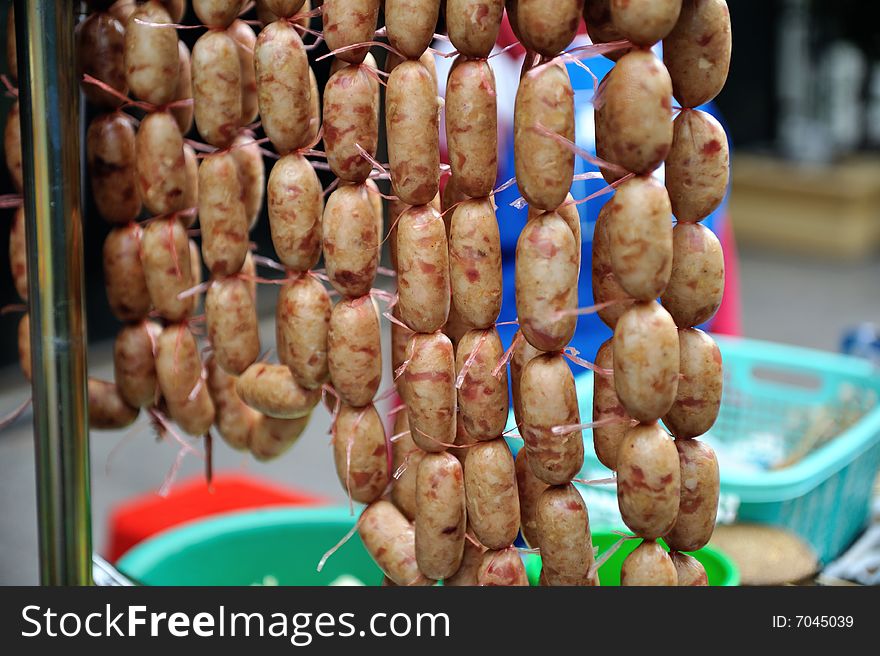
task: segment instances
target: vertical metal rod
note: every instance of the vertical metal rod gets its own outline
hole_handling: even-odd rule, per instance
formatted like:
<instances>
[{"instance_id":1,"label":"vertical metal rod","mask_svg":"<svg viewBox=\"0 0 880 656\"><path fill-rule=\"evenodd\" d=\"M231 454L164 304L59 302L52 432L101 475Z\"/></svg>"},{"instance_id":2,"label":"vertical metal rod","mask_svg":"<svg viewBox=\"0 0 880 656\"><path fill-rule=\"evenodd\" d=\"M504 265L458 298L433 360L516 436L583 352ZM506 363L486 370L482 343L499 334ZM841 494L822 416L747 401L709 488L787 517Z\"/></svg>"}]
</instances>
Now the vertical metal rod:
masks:
<instances>
[{"instance_id":1,"label":"vertical metal rod","mask_svg":"<svg viewBox=\"0 0 880 656\"><path fill-rule=\"evenodd\" d=\"M80 188L80 100L74 52L75 5L65 0L15 0L15 6L27 242L38 510L41 578L43 585L87 585L91 583L91 527L86 362L86 330L84 312L82 218Z\"/></svg>"}]
</instances>

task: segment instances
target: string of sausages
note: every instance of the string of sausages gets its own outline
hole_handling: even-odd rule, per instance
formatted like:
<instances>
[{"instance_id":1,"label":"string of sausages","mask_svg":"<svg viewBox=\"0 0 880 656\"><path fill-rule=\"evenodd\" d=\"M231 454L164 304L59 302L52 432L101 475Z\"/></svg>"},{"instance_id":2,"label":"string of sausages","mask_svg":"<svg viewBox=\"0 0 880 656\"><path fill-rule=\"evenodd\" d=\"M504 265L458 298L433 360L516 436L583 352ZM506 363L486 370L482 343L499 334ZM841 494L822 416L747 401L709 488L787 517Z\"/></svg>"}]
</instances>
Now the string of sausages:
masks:
<instances>
[{"instance_id":1,"label":"string of sausages","mask_svg":"<svg viewBox=\"0 0 880 656\"><path fill-rule=\"evenodd\" d=\"M706 584L705 572L687 552L703 547L712 533L718 496L718 465L711 448L699 440L718 416L722 383L720 351L698 327L718 310L723 286L723 257L718 239L699 222L720 204L727 184L728 144L719 122L695 107L715 97L725 82L730 54L730 23L725 0L446 0L445 21L455 56L441 103L432 49L441 0L385 0L385 27L378 26L380 0L258 1L259 34L239 15L250 7L240 0L192 0L203 31L190 54L177 35L188 4L183 0L97 2L77 33L83 88L89 101L107 111L93 119L86 136L89 177L97 211L113 227L102 250L108 303L123 325L114 344L115 383L89 379L90 413L95 428L124 428L145 408L162 432L171 431L186 454L196 449L172 430L169 419L192 437L210 436L212 425L227 443L262 460L278 457L297 441L322 397L330 408L333 456L340 482L351 501L367 504L355 527L390 585L527 585L517 537L542 553L544 585L598 585L587 507L574 484L584 462L583 429L591 428L599 461L615 471L621 516L641 542L623 563L622 584ZM501 246L494 199L498 156L497 93L489 58L505 12L526 53L513 120L516 182L529 214L516 247L515 288L519 330L506 352L497 330L502 298ZM593 238L593 308L577 308L582 223L571 190L576 155L574 94L565 64L599 51L618 62L594 94L598 164L613 196L600 213ZM579 313L595 312L615 331L592 364L571 347ZM258 281L277 285L275 365L261 352L256 307ZM391 320L391 370L400 401L387 432L375 405L384 399L381 316ZM592 423L582 424L570 361L595 370ZM251 254L250 237L265 197L276 260ZM335 57L322 99L307 54L322 39ZM16 288L26 296L22 209L17 210L11 249ZM389 241L397 295L374 288L384 241ZM508 361L513 410L523 447L514 458L504 437L508 413ZM15 179L16 163L15 109L6 126L7 163ZM571 49L582 13L597 49ZM388 165L378 162L382 85ZM330 170L338 179L324 191L315 169ZM375 44L389 51L382 71L369 51ZM258 277L257 265L283 272L283 279ZM450 164L440 161L441 116ZM392 195L381 194L375 180L390 177ZM312 31L309 19L320 14L324 29ZM276 159L266 180L263 155ZM652 174L665 161L665 185ZM662 62L650 49L663 39ZM201 141L186 138L194 124ZM195 314L204 293L204 318Z\"/></svg>"},{"instance_id":2,"label":"string of sausages","mask_svg":"<svg viewBox=\"0 0 880 656\"><path fill-rule=\"evenodd\" d=\"M538 2L507 3L512 28L527 51L515 105L514 130L515 169L518 188L529 205L529 219L519 237L516 250L516 303L521 335L514 352L511 373L517 422L525 444L516 464L524 513L523 534L530 545L541 549L543 585L597 585L587 509L572 481L583 466L584 452L581 430L577 426L580 422L574 379L564 352L575 332L581 241L579 216L569 194L574 174L574 152L557 135L572 143L575 138L574 95L564 61L555 57L575 38L582 2L556 2L550 12Z\"/></svg>"},{"instance_id":3,"label":"string of sausages","mask_svg":"<svg viewBox=\"0 0 880 656\"><path fill-rule=\"evenodd\" d=\"M613 371L613 378L595 377L593 420L615 419L593 430L595 450L602 463L616 471L619 509L626 525L643 541L625 559L620 577L623 585L707 585L706 576L698 560L681 552L703 548L713 533L719 493L719 469L712 448L692 438L707 432L718 416L722 384L721 354L711 338L695 327L711 318L720 305L723 286L723 257L719 240L699 222L719 205L727 188L728 164L727 138L717 120L693 107L714 99L726 80L730 54L730 20L725 0L694 0L626 3L588 3L584 13L591 36L597 41L626 38L634 48L612 55L618 62L600 86L595 116L598 157L636 175L622 181L596 221L593 252L593 286L596 303L622 300L598 313L615 335L600 348L595 364ZM650 174L665 160L665 187ZM673 95L683 106L672 124L669 120ZM663 38L663 62L647 49ZM603 169L606 180L619 179L619 172ZM662 537L673 552L671 557L656 541ZM678 220L674 229L670 227L670 214ZM674 440L658 422L661 418Z\"/></svg>"},{"instance_id":4,"label":"string of sausages","mask_svg":"<svg viewBox=\"0 0 880 656\"><path fill-rule=\"evenodd\" d=\"M329 282L342 298L330 311L327 350L330 382L338 399L332 431L334 459L338 477L351 500L369 504L382 496L391 482L391 456L384 426L374 403L382 378L382 361L380 313L373 291L384 233L382 199L371 178L379 141L380 86L376 63L366 47L351 47L372 40L378 22L378 2L325 2L322 8L323 34L329 48L336 53L323 97L324 141L328 166L338 179L338 185L327 198L322 225L324 262Z\"/></svg>"},{"instance_id":5,"label":"string of sausages","mask_svg":"<svg viewBox=\"0 0 880 656\"><path fill-rule=\"evenodd\" d=\"M124 401L134 408L148 407L155 420L167 413L187 434L208 436L212 422L231 447L250 450L259 460L277 456L293 443L305 427L308 413L318 395L283 400L270 416L244 404L236 391L237 375L251 368L259 356L256 310L256 274L247 236L262 207L265 184L261 149L247 127L257 116L253 58L255 35L250 25L236 18L242 3L221 11L211 3L194 3L195 14L210 29L194 47L193 60L175 33L187 7L185 2L139 4L119 2L89 17L78 29L81 60L86 63L84 88L89 98L109 95L114 106L127 86L140 99L129 104L146 111L135 137L129 116L120 112L96 118L88 133L89 169L95 201L102 215L126 226L112 230L104 249L105 278L111 307L118 318L129 323L118 335L114 351L116 382ZM193 316L204 287L209 353L205 369L195 334L202 319ZM201 286L202 260L198 245L186 235L200 214L202 250L212 280ZM191 129L194 115L197 129L207 144L191 142L207 153L202 163L185 136ZM104 134L103 124L117 125L122 134ZM141 201L151 217L137 224ZM147 314L162 319L164 327L144 319ZM291 382L286 368L280 367L282 382ZM107 41L118 33L124 46ZM102 427L126 425L120 421Z\"/></svg>"},{"instance_id":6,"label":"string of sausages","mask_svg":"<svg viewBox=\"0 0 880 656\"><path fill-rule=\"evenodd\" d=\"M28 303L28 278L27 255L25 232L25 213L21 198L23 187L20 116L19 102L16 97L6 118L4 129L4 153L6 164L17 198L9 195L9 201L3 206L15 208L9 235L9 262L15 290L22 302ZM17 332L17 342L20 368L26 380L31 382L30 326L27 308L19 320ZM17 79L17 60L14 9L11 4L7 13L7 39L6 60L9 79L9 92L17 94L11 86ZM4 420L4 424L17 416L17 411Z\"/></svg>"},{"instance_id":7,"label":"string of sausages","mask_svg":"<svg viewBox=\"0 0 880 656\"><path fill-rule=\"evenodd\" d=\"M451 339L442 331L448 319L451 300L447 230L437 206L440 176L440 107L432 54L428 54L439 12L439 2L415 3L385 2L386 33L393 53L386 65L385 125L392 190L402 204L392 238L398 289L396 316L405 332L403 372L396 380L404 405L396 431L406 422L408 437L396 446L395 463L404 457L404 482L391 496L414 522L412 555L401 551L386 558L385 575L396 585L424 584L452 576L458 569L464 549L466 524L464 481L461 462L447 450L456 440L455 353ZM392 507L372 507L359 533L369 549L373 520L393 514ZM404 529L398 517L394 521Z\"/></svg>"},{"instance_id":8,"label":"string of sausages","mask_svg":"<svg viewBox=\"0 0 880 656\"><path fill-rule=\"evenodd\" d=\"M165 415L170 415L184 431L202 436L213 422L213 407L203 391L192 405L183 399L183 390L170 391L176 380L183 386L201 379L200 363L178 376L175 351L198 356L195 341L183 324L171 328L195 312L197 298L180 301L169 296L202 276L197 245L186 236L186 229L196 221L196 153L185 149L182 135L192 124L189 52L178 40L174 28L152 27L181 19L184 3L149 3L138 8L132 3L93 3L96 10L78 25L76 36L81 87L88 102L106 112L93 118L86 133L86 150L90 187L97 213L112 226L102 250L105 287L111 312L124 324L113 343L114 383L89 378L90 425L100 429L120 429L133 423L143 407L152 417L160 435L171 429ZM154 46L162 59L173 63L173 74L150 60ZM172 429L182 448L179 457L193 449ZM147 113L140 121L124 110L134 108ZM140 220L145 212L152 218Z\"/></svg>"}]
</instances>

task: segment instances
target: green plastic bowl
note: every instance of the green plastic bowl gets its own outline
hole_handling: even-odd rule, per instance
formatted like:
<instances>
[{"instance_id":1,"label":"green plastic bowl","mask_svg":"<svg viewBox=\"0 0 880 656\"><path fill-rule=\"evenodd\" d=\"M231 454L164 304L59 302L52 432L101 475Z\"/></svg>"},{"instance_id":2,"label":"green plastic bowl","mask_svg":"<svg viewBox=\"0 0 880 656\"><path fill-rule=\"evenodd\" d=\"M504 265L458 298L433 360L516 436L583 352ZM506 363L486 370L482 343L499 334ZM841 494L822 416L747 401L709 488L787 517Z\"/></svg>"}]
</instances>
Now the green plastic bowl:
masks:
<instances>
[{"instance_id":1,"label":"green plastic bowl","mask_svg":"<svg viewBox=\"0 0 880 656\"><path fill-rule=\"evenodd\" d=\"M232 586L272 584L292 586L303 585L327 586L342 576L351 576L368 585L379 585L383 577L356 535L338 550L327 562L322 572L318 573L316 567L322 556L351 530L355 521L347 507L300 507L229 513L189 523L158 534L136 546L122 557L117 564L122 572L139 582L149 586L180 585ZM736 568L728 558L715 549L706 548L694 554L705 566L711 585L737 585L739 578ZM620 566L625 555L638 544L633 540L625 543L599 570L602 585L618 585ZM605 531L594 531L593 542L602 553L619 539L618 535ZM540 572L540 557L528 556L527 568L534 585Z\"/></svg>"},{"instance_id":2,"label":"green plastic bowl","mask_svg":"<svg viewBox=\"0 0 880 656\"><path fill-rule=\"evenodd\" d=\"M321 557L351 530L355 521L347 507L298 507L228 513L193 522L162 532L139 544L124 555L116 564L123 573L146 585L235 586L273 584L291 586L325 586L345 575L353 576L367 585L379 585L383 577L356 534L333 555L319 574L316 569Z\"/></svg>"}]
</instances>

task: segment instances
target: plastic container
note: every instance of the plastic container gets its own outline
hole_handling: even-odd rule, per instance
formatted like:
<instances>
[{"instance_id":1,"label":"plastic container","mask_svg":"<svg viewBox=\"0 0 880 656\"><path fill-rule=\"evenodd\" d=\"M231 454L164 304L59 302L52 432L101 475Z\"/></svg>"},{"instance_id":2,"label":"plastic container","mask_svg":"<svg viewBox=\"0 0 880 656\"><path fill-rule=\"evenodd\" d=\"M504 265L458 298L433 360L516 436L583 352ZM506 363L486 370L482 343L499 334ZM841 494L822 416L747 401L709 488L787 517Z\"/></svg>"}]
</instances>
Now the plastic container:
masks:
<instances>
[{"instance_id":1,"label":"plastic container","mask_svg":"<svg viewBox=\"0 0 880 656\"><path fill-rule=\"evenodd\" d=\"M368 585L380 585L382 574L355 535L329 559L321 573L316 572L316 566L323 554L340 540L353 526L355 521L347 507L322 507L318 508L292 508L230 513L194 522L160 533L130 550L117 564L122 573L145 585L328 585L344 576L351 576ZM735 566L716 550L707 548L694 555L702 562L713 585L737 585L738 576ZM600 570L600 577L604 585L617 585L621 560L638 542L629 540ZM602 552L619 539L614 533L597 531L592 534L594 543ZM528 568L535 577L540 570L540 559L529 555Z\"/></svg>"},{"instance_id":2,"label":"plastic container","mask_svg":"<svg viewBox=\"0 0 880 656\"><path fill-rule=\"evenodd\" d=\"M797 450L805 432L792 417L807 411L826 408L833 412L845 388L865 395L880 396L880 373L870 362L848 356L751 340L717 337L724 361L724 392L718 422L705 438L716 445L720 461L722 507L734 512L738 521L768 523L791 530L809 543L823 562L829 562L847 548L867 525L873 484L880 464L880 406L876 406L847 429L791 466L776 470L741 471L725 462L723 447L763 449L769 437L778 438L783 455ZM581 478L592 479L608 477L609 471L596 459L592 446L592 431L584 431L586 458ZM614 486L581 487L590 509L616 505ZM576 377L581 417L587 422L592 415L592 373Z\"/></svg>"},{"instance_id":3,"label":"plastic container","mask_svg":"<svg viewBox=\"0 0 880 656\"><path fill-rule=\"evenodd\" d=\"M326 499L294 489L283 487L255 478L238 474L224 473L215 476L209 489L202 476L195 476L187 480L178 482L167 496L162 497L153 492L149 492L123 502L114 507L108 521L109 544L106 550L108 560L115 561L135 545L164 530L195 520L222 513L269 507L279 507L328 505Z\"/></svg>"},{"instance_id":4,"label":"plastic container","mask_svg":"<svg viewBox=\"0 0 880 656\"><path fill-rule=\"evenodd\" d=\"M315 570L320 558L350 531L355 521L346 507L291 508L234 512L188 523L158 534L131 549L117 564L120 571L141 583L152 586L171 585L285 585L326 586L343 576L352 576L369 586L381 584L383 575L355 535L330 558L320 573Z\"/></svg>"}]
</instances>

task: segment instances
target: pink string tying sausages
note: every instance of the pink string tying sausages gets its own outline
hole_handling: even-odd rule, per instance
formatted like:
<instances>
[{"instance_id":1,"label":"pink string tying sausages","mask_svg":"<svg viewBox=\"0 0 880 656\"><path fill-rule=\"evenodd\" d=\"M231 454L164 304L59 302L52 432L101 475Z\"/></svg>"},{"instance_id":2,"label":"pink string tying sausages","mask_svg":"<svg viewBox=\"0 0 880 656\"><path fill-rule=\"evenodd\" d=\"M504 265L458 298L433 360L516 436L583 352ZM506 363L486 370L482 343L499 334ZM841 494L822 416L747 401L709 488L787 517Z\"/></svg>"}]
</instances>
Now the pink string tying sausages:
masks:
<instances>
[{"instance_id":1,"label":"pink string tying sausages","mask_svg":"<svg viewBox=\"0 0 880 656\"><path fill-rule=\"evenodd\" d=\"M4 316L11 313L16 313L20 312L23 313L28 311L28 307L23 304L18 303L14 304L8 304L0 308L0 316Z\"/></svg>"},{"instance_id":2,"label":"pink string tying sausages","mask_svg":"<svg viewBox=\"0 0 880 656\"><path fill-rule=\"evenodd\" d=\"M550 432L554 435L560 436L577 431L586 430L624 423L634 426L639 422L624 417L614 416L609 416L591 422L563 425L552 427Z\"/></svg>"},{"instance_id":3,"label":"pink string tying sausages","mask_svg":"<svg viewBox=\"0 0 880 656\"><path fill-rule=\"evenodd\" d=\"M0 431L1 431L16 421L30 406L32 402L32 397L28 397L27 399L9 413L0 419Z\"/></svg>"},{"instance_id":4,"label":"pink string tying sausages","mask_svg":"<svg viewBox=\"0 0 880 656\"><path fill-rule=\"evenodd\" d=\"M566 316L582 316L595 314L606 308L622 305L628 305L633 303L636 299L617 299L609 301L579 308L559 310L554 313L555 319L560 319Z\"/></svg>"},{"instance_id":5,"label":"pink string tying sausages","mask_svg":"<svg viewBox=\"0 0 880 656\"><path fill-rule=\"evenodd\" d=\"M525 338L521 332L518 332L512 342L509 348L505 352L492 372L492 374L495 378L499 378L502 371L510 360L514 351Z\"/></svg>"},{"instance_id":6,"label":"pink string tying sausages","mask_svg":"<svg viewBox=\"0 0 880 656\"><path fill-rule=\"evenodd\" d=\"M174 427L161 411L154 407L150 407L147 410L153 420L158 434L160 438L170 435L181 447L169 472L167 473L162 485L159 490L158 494L164 497L168 494L186 455L191 453L197 457L201 458L205 457L200 453L176 431Z\"/></svg>"},{"instance_id":7,"label":"pink string tying sausages","mask_svg":"<svg viewBox=\"0 0 880 656\"><path fill-rule=\"evenodd\" d=\"M18 97L18 90L17 88L6 74L0 74L0 81L4 86L7 97L16 98Z\"/></svg>"},{"instance_id":8,"label":"pink string tying sausages","mask_svg":"<svg viewBox=\"0 0 880 656\"><path fill-rule=\"evenodd\" d=\"M8 209L21 207L23 204L23 195L15 193L17 194L6 194L0 195L0 209Z\"/></svg>"},{"instance_id":9,"label":"pink string tying sausages","mask_svg":"<svg viewBox=\"0 0 880 656\"><path fill-rule=\"evenodd\" d=\"M122 105L117 110L127 107L134 107L142 110L148 113L151 113L192 106L193 102L193 98L177 99L161 105L157 105L141 100L135 100L117 90L108 84L88 74L83 74L82 82L95 86L122 101Z\"/></svg>"},{"instance_id":10,"label":"pink string tying sausages","mask_svg":"<svg viewBox=\"0 0 880 656\"><path fill-rule=\"evenodd\" d=\"M593 363L579 357L579 351L571 346L567 346L562 352L563 356L572 362L592 371L596 374L604 376L613 376L613 370L600 367Z\"/></svg>"},{"instance_id":11,"label":"pink string tying sausages","mask_svg":"<svg viewBox=\"0 0 880 656\"><path fill-rule=\"evenodd\" d=\"M335 56L340 53L347 52L367 47L375 46L380 47L396 55L405 61L406 57L404 55L387 43L376 41L369 41L365 42L352 44L338 48L319 57L314 61L318 62L331 57Z\"/></svg>"},{"instance_id":12,"label":"pink string tying sausages","mask_svg":"<svg viewBox=\"0 0 880 656\"><path fill-rule=\"evenodd\" d=\"M615 531L615 533L622 536L622 537L604 552L600 557L595 559L594 563L589 570L589 578L593 578L598 572L602 565L610 559L625 542L634 539L638 539L638 537L633 535L626 535Z\"/></svg>"},{"instance_id":13,"label":"pink string tying sausages","mask_svg":"<svg viewBox=\"0 0 880 656\"><path fill-rule=\"evenodd\" d=\"M455 382L455 389L460 390L467 376L468 372L477 358L479 350L485 342L489 334L489 330L483 330L477 343L463 364Z\"/></svg>"},{"instance_id":14,"label":"pink string tying sausages","mask_svg":"<svg viewBox=\"0 0 880 656\"><path fill-rule=\"evenodd\" d=\"M361 514L353 526L340 541L328 550L319 561L316 570L320 573L328 560L333 555L352 538L359 528L362 516Z\"/></svg>"}]
</instances>

